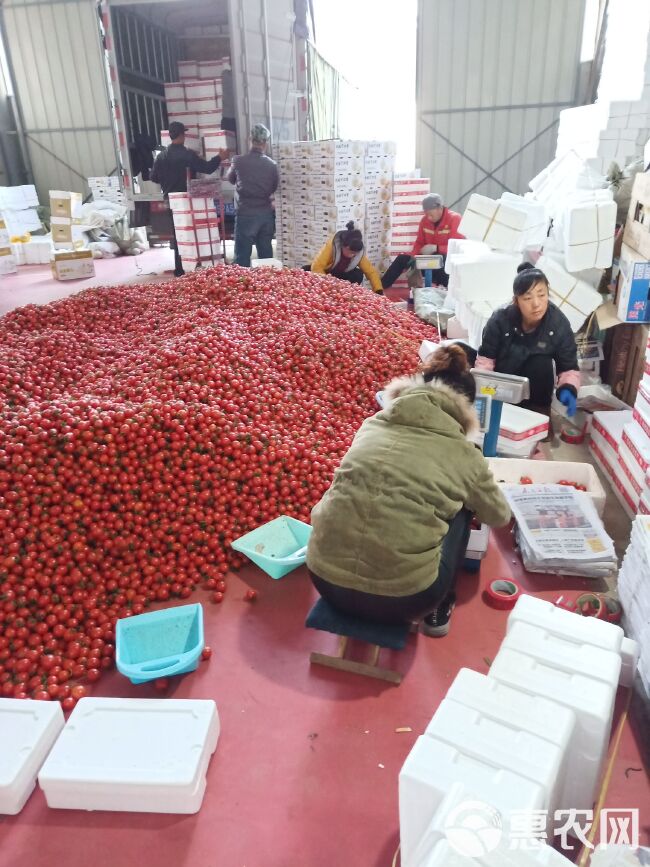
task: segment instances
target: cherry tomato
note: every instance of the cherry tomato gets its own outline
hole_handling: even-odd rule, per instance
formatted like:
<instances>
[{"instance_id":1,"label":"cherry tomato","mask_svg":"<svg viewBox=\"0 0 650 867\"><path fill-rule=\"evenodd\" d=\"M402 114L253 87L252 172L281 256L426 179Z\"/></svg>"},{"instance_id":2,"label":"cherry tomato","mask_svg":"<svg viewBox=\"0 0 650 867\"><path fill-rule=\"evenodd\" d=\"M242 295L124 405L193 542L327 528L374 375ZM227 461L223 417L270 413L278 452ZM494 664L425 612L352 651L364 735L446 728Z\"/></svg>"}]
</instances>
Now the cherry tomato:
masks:
<instances>
[{"instance_id":1,"label":"cherry tomato","mask_svg":"<svg viewBox=\"0 0 650 867\"><path fill-rule=\"evenodd\" d=\"M206 645L203 649L201 655L201 659L205 661L209 660L210 659L212 655L212 651L211 647Z\"/></svg>"}]
</instances>

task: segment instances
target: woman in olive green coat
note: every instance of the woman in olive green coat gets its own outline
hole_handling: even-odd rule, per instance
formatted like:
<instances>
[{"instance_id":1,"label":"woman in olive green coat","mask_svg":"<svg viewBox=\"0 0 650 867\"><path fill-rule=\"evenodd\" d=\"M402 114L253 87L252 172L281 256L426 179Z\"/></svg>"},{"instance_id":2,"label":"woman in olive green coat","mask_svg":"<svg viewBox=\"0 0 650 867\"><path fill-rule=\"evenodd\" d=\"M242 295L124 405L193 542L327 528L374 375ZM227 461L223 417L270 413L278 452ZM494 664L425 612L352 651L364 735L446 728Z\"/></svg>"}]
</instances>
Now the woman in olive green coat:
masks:
<instances>
[{"instance_id":1,"label":"woman in olive green coat","mask_svg":"<svg viewBox=\"0 0 650 867\"><path fill-rule=\"evenodd\" d=\"M466 550L472 513L489 526L504 526L510 519L510 510L482 454L466 437L478 425L474 408L475 386L464 351L458 346L439 347L428 359L422 374L395 380L386 388L384 409L363 423L335 474L332 485L312 511L312 531L306 561L316 590L332 605L344 613L378 622L399 623L423 619L421 630L430 635L446 635L455 600L454 589L456 573Z\"/></svg>"}]
</instances>

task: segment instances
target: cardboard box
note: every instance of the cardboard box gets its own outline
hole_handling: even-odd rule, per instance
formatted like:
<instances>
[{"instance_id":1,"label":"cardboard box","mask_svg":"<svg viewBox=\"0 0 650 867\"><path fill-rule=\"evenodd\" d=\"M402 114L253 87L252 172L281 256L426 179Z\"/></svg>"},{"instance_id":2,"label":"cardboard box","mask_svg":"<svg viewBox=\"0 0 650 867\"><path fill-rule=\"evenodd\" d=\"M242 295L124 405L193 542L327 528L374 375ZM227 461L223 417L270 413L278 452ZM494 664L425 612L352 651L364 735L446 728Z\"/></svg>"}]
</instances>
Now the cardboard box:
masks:
<instances>
[{"instance_id":1,"label":"cardboard box","mask_svg":"<svg viewBox=\"0 0 650 867\"><path fill-rule=\"evenodd\" d=\"M639 253L624 243L619 258L619 270L617 294L617 310L619 318L624 322L650 322L650 262L647 256Z\"/></svg>"},{"instance_id":2,"label":"cardboard box","mask_svg":"<svg viewBox=\"0 0 650 867\"><path fill-rule=\"evenodd\" d=\"M603 367L603 382L610 386L614 395L631 406L634 404L645 363L645 349L648 336L648 327L644 325L621 324L607 330L605 338L605 361Z\"/></svg>"},{"instance_id":3,"label":"cardboard box","mask_svg":"<svg viewBox=\"0 0 650 867\"><path fill-rule=\"evenodd\" d=\"M78 220L80 215L80 211L82 204L82 197L80 193L66 191L50 190L50 205L51 217L55 217L64 218L68 220Z\"/></svg>"},{"instance_id":4,"label":"cardboard box","mask_svg":"<svg viewBox=\"0 0 650 867\"><path fill-rule=\"evenodd\" d=\"M76 279L86 279L94 276L95 272L94 263L91 250L81 250L77 251L72 251L58 252L54 253L51 265L54 278L61 281Z\"/></svg>"},{"instance_id":5,"label":"cardboard box","mask_svg":"<svg viewBox=\"0 0 650 867\"><path fill-rule=\"evenodd\" d=\"M650 171L635 175L627 219L625 225L623 237L623 243L636 252L641 257L650 260Z\"/></svg>"}]
</instances>

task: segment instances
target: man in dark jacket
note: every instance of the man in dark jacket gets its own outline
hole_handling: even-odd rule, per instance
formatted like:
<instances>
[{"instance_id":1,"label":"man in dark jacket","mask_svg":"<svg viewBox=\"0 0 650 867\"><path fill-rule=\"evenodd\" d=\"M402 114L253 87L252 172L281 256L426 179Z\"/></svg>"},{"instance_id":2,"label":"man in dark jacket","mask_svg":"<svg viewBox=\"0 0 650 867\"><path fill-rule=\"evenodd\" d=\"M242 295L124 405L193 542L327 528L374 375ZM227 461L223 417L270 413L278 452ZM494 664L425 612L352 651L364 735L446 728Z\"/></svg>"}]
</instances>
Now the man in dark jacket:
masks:
<instances>
[{"instance_id":1,"label":"man in dark jacket","mask_svg":"<svg viewBox=\"0 0 650 867\"><path fill-rule=\"evenodd\" d=\"M276 163L264 153L270 136L269 130L261 124L256 124L251 131L251 149L248 154L235 157L230 171L227 176L229 182L235 185L235 204L236 210L235 233L235 264L245 267L250 267L252 246L255 243L259 259L269 259L273 257L272 242L275 226L275 216L271 198L278 186L278 172Z\"/></svg>"},{"instance_id":2,"label":"man in dark jacket","mask_svg":"<svg viewBox=\"0 0 650 867\"><path fill-rule=\"evenodd\" d=\"M203 159L195 152L184 146L185 136L187 129L181 122L171 122L168 130L171 144L158 155L155 161L151 175L151 180L160 185L166 200L170 193L187 192L187 184L188 178L193 179L197 172L212 174L219 166L222 159L228 157L228 151L221 150L218 155L207 161ZM172 220L173 242L175 257L175 276L183 276L184 272L179 252Z\"/></svg>"}]
</instances>

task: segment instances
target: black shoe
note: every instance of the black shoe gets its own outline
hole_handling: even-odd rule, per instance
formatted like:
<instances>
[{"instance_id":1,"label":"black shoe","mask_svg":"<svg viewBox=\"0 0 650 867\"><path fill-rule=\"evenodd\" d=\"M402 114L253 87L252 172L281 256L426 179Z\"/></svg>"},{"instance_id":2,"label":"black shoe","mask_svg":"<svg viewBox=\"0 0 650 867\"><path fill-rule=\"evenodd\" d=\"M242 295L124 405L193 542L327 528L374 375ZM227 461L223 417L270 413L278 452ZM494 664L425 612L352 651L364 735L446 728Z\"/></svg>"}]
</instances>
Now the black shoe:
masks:
<instances>
[{"instance_id":1,"label":"black shoe","mask_svg":"<svg viewBox=\"0 0 650 867\"><path fill-rule=\"evenodd\" d=\"M430 637L441 637L446 635L449 631L451 615L455 606L456 598L454 593L450 593L438 608L437 608L424 618L420 625L420 632Z\"/></svg>"},{"instance_id":2,"label":"black shoe","mask_svg":"<svg viewBox=\"0 0 650 867\"><path fill-rule=\"evenodd\" d=\"M180 277L185 276L185 274L184 270L175 270L174 272L174 276L176 277Z\"/></svg>"}]
</instances>

